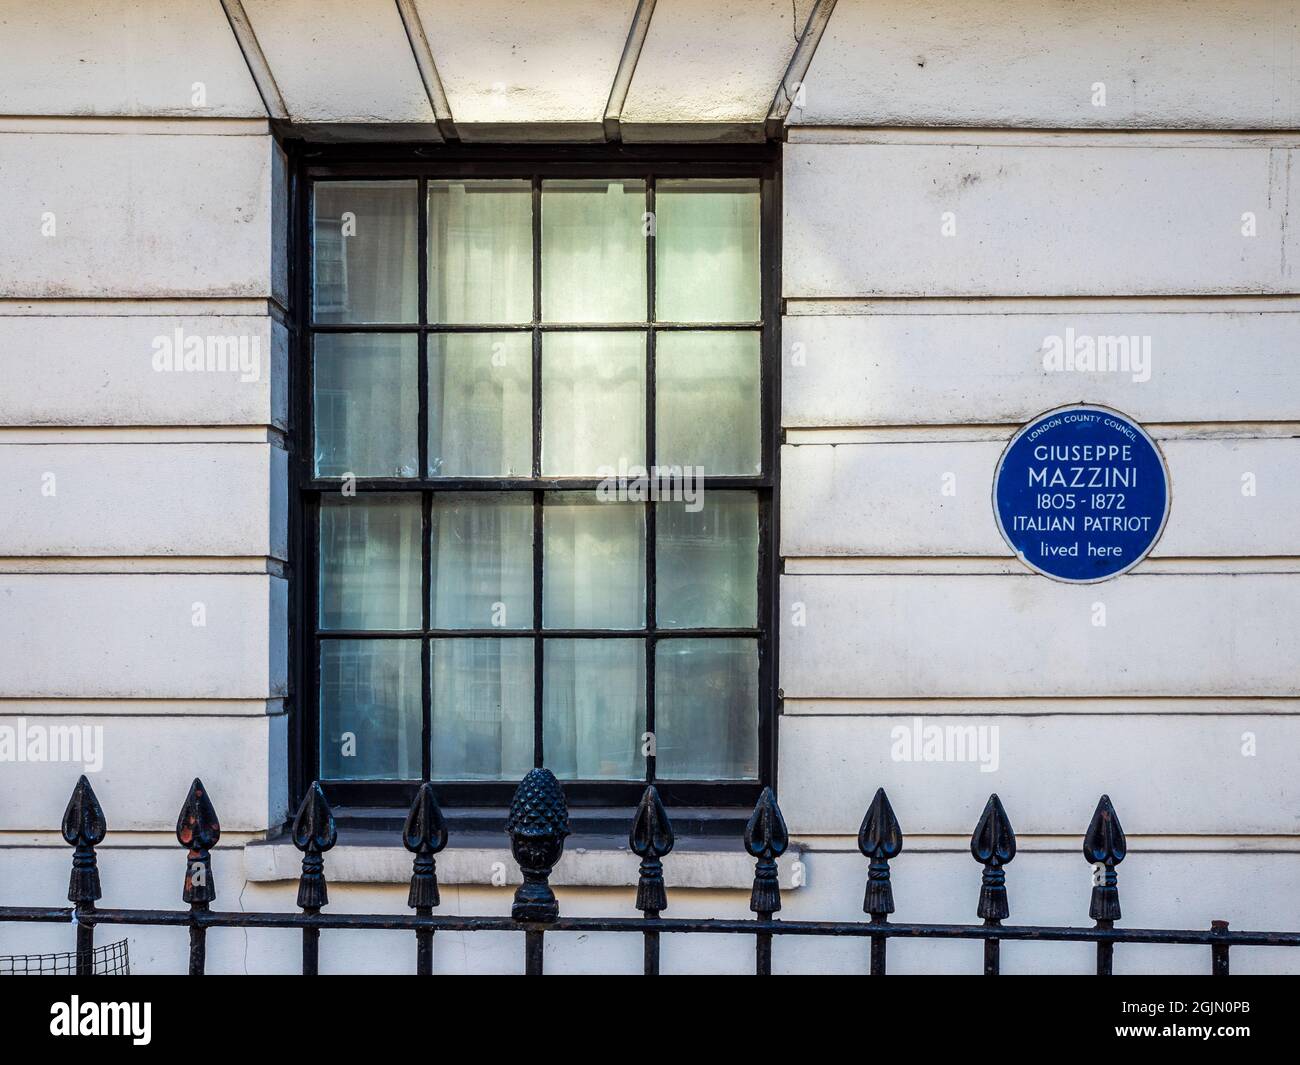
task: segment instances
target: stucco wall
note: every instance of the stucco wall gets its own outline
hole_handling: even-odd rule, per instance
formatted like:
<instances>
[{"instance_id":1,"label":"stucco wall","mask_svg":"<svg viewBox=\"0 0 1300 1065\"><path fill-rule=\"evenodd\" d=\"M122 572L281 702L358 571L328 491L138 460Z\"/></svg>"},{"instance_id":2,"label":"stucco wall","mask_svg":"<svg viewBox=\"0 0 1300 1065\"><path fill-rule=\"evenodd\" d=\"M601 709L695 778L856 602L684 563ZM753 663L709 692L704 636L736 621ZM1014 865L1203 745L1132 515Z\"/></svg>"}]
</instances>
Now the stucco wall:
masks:
<instances>
[{"instance_id":1,"label":"stucco wall","mask_svg":"<svg viewBox=\"0 0 1300 1065\"><path fill-rule=\"evenodd\" d=\"M1284 889L1296 872L1296 697L1300 692L1297 556L1300 552L1300 449L1294 343L1293 134L1251 132L1295 125L1295 5L1243 2L1213 11L1184 4L884 4L841 0L806 78L785 154L782 518L781 785L787 819L806 844L814 889L795 903L802 912L826 887L826 865L846 872L857 820L876 785L886 786L904 829L922 835L905 890L894 862L901 915L970 919L974 906L965 843L990 791L999 792L1023 846L1007 876L1016 918L1080 922L1083 899L1069 899L1070 881L1086 874L1076 843L1099 794L1109 792L1131 841L1119 878L1126 922L1196 927L1209 918L1195 876L1218 862L1242 872L1249 897L1222 898L1223 918L1294 926L1300 911ZM1072 588L1026 572L999 537L989 503L994 467L1013 430L1043 411L1082 400L1114 406L1142 421L1168 456L1174 505L1163 537L1148 561L1114 582ZM1146 374L1050 372L1043 367L1047 338L1066 333L1146 337L1151 363ZM919 722L996 729L998 763L896 761L893 731ZM1176 966L1168 951L1125 952L1120 967ZM911 903L926 862L949 889L931 881L929 909ZM1255 964L1295 970L1294 960L1268 955Z\"/></svg>"}]
</instances>

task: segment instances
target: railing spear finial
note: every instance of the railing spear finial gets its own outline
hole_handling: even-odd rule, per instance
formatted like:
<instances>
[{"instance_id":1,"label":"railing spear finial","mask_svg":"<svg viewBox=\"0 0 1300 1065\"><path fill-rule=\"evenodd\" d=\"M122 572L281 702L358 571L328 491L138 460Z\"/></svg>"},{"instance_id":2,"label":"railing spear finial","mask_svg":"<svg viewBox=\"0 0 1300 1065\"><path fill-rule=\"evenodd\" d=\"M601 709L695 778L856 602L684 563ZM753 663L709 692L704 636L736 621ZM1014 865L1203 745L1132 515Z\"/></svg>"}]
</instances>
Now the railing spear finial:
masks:
<instances>
[{"instance_id":1,"label":"railing spear finial","mask_svg":"<svg viewBox=\"0 0 1300 1065\"><path fill-rule=\"evenodd\" d=\"M191 912L189 975L204 975L206 961L206 928L192 916L205 912L217 896L211 865L210 850L216 846L220 837L220 825L214 808L200 778L195 778L179 813L176 828L176 836L179 843L188 849L182 900L189 903Z\"/></svg>"},{"instance_id":2,"label":"railing spear finial","mask_svg":"<svg viewBox=\"0 0 1300 1065\"><path fill-rule=\"evenodd\" d=\"M764 788L744 831L744 842L747 852L756 860L755 875L751 894L750 907L760 921L770 921L773 914L781 909L779 877L777 860L788 848L788 830L772 789L769 785ZM756 937L756 974L762 976L771 974L772 954L772 932L757 932Z\"/></svg>"},{"instance_id":3,"label":"railing spear finial","mask_svg":"<svg viewBox=\"0 0 1300 1065\"><path fill-rule=\"evenodd\" d=\"M337 831L333 815L319 782L313 782L303 799L292 826L292 843L303 855L297 900L297 904L309 916L317 914L329 902L322 854L336 845ZM317 975L319 959L319 927L303 927L303 975Z\"/></svg>"},{"instance_id":4,"label":"railing spear finial","mask_svg":"<svg viewBox=\"0 0 1300 1065\"><path fill-rule=\"evenodd\" d=\"M188 850L182 901L195 905L207 905L217 898L211 863L210 851L219 841L221 829L215 810L201 780L195 777L179 814L176 827L177 841Z\"/></svg>"},{"instance_id":5,"label":"railing spear finial","mask_svg":"<svg viewBox=\"0 0 1300 1065\"><path fill-rule=\"evenodd\" d=\"M89 920L102 893L95 848L106 837L106 823L102 809L86 775L81 775L64 812L61 828L62 835L67 845L75 847L67 897L74 905L74 920L76 924L76 975L93 975L94 927Z\"/></svg>"},{"instance_id":6,"label":"railing spear finial","mask_svg":"<svg viewBox=\"0 0 1300 1065\"><path fill-rule=\"evenodd\" d=\"M430 782L425 782L420 785L406 818L403 833L403 843L406 849L415 855L408 895L408 906L415 909L417 916L430 916L433 909L441 904L436 872L435 855L444 849L448 841L447 826ZM432 975L433 930L429 929L417 929L417 975Z\"/></svg>"},{"instance_id":7,"label":"railing spear finial","mask_svg":"<svg viewBox=\"0 0 1300 1065\"><path fill-rule=\"evenodd\" d=\"M322 855L336 844L337 831L332 811L318 782L313 782L303 799L292 826L292 840L295 847L303 854L297 901L299 907L309 911L317 911L328 904L328 894Z\"/></svg>"},{"instance_id":8,"label":"railing spear finial","mask_svg":"<svg viewBox=\"0 0 1300 1065\"><path fill-rule=\"evenodd\" d=\"M629 837L629 848L641 859L635 907L648 915L656 916L668 907L663 876L662 858L672 851L675 839L667 813L654 785L647 785L635 814Z\"/></svg>"},{"instance_id":9,"label":"railing spear finial","mask_svg":"<svg viewBox=\"0 0 1300 1065\"><path fill-rule=\"evenodd\" d=\"M902 851L903 835L889 800L883 788L878 788L860 826L858 844L860 852L870 860L863 910L874 918L881 920L895 910L888 862Z\"/></svg>"},{"instance_id":10,"label":"railing spear finial","mask_svg":"<svg viewBox=\"0 0 1300 1065\"><path fill-rule=\"evenodd\" d=\"M650 783L646 788L635 813L629 836L629 848L640 858L639 875L635 906L648 919L657 919L668 906L661 859L672 851L675 840L671 824L656 787ZM643 970L646 975L659 975L659 931L646 931L644 935Z\"/></svg>"},{"instance_id":11,"label":"railing spear finial","mask_svg":"<svg viewBox=\"0 0 1300 1065\"><path fill-rule=\"evenodd\" d=\"M1009 905L1005 881L1005 866L1014 859L1016 852L1016 838L997 793L990 796L972 836L970 846L972 856L984 866L977 912L987 926L996 926L1009 916ZM998 975L1000 971L1000 939L984 939L984 975Z\"/></svg>"},{"instance_id":12,"label":"railing spear finial","mask_svg":"<svg viewBox=\"0 0 1300 1065\"><path fill-rule=\"evenodd\" d=\"M1009 904L1005 882L1004 867L1014 859L1016 852L1016 841L1014 832L997 793L990 796L971 838L970 849L975 860L984 866L976 915L987 922L999 922L1009 917Z\"/></svg>"},{"instance_id":13,"label":"railing spear finial","mask_svg":"<svg viewBox=\"0 0 1300 1065\"><path fill-rule=\"evenodd\" d=\"M788 830L771 787L765 787L745 828L744 841L747 852L756 860L755 874L750 903L750 911L768 916L781 909L777 860L788 848Z\"/></svg>"},{"instance_id":14,"label":"railing spear finial","mask_svg":"<svg viewBox=\"0 0 1300 1065\"><path fill-rule=\"evenodd\" d=\"M870 860L863 909L870 915L872 924L885 924L890 913L894 912L894 903L888 862L902 851L903 837L899 824L883 787L877 790L861 824L858 836L859 851ZM883 935L872 935L870 949L870 971L872 975L883 975L886 970L887 938Z\"/></svg>"},{"instance_id":15,"label":"railing spear finial","mask_svg":"<svg viewBox=\"0 0 1300 1065\"><path fill-rule=\"evenodd\" d=\"M68 899L75 904L92 906L102 895L95 848L106 837L106 823L101 806L86 776L82 775L77 782L64 813L61 829L65 842L74 848L72 871L69 884Z\"/></svg>"},{"instance_id":16,"label":"railing spear finial","mask_svg":"<svg viewBox=\"0 0 1300 1065\"><path fill-rule=\"evenodd\" d=\"M1103 794L1098 803L1083 842L1083 856L1094 868L1094 877L1089 914L1095 920L1097 929L1110 929L1121 916L1116 867L1126 856L1127 842L1119 820L1108 796ZM1114 942L1098 940L1097 945L1097 975L1112 975Z\"/></svg>"},{"instance_id":17,"label":"railing spear finial","mask_svg":"<svg viewBox=\"0 0 1300 1065\"><path fill-rule=\"evenodd\" d=\"M1120 919L1121 913L1117 883L1116 867L1126 856L1126 838L1108 795L1101 795L1083 842L1083 856L1094 867L1101 866L1094 881L1089 914L1096 921L1112 921Z\"/></svg>"},{"instance_id":18,"label":"railing spear finial","mask_svg":"<svg viewBox=\"0 0 1300 1065\"><path fill-rule=\"evenodd\" d=\"M420 786L408 812L403 829L403 843L406 849L415 855L407 905L412 908L434 908L441 904L436 872L435 856L447 846L449 831L430 782L424 782Z\"/></svg>"}]
</instances>

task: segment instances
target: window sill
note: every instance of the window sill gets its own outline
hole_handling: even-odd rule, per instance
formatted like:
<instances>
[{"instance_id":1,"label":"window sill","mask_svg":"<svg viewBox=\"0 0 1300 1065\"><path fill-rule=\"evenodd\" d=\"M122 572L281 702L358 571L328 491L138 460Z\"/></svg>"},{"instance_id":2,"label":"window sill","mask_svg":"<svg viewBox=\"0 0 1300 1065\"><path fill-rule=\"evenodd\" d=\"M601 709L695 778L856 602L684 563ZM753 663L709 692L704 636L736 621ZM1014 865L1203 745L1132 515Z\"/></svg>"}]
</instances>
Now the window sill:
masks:
<instances>
[{"instance_id":1,"label":"window sill","mask_svg":"<svg viewBox=\"0 0 1300 1065\"><path fill-rule=\"evenodd\" d=\"M755 865L740 843L705 837L679 839L664 863L665 883L669 889L751 890ZM412 856L388 832L354 829L340 830L339 843L326 855L326 875L330 883L409 884ZM626 836L579 834L568 837L562 857L549 880L556 887L634 888L638 880L638 860L628 847ZM451 845L437 856L437 874L440 885L516 885L523 880L502 832L457 834ZM301 855L286 835L249 843L245 850L246 879L258 883L297 880L301 871ZM785 891L808 884L806 865L796 886L792 878L793 865L802 856L802 848L793 844L779 863L780 884Z\"/></svg>"}]
</instances>

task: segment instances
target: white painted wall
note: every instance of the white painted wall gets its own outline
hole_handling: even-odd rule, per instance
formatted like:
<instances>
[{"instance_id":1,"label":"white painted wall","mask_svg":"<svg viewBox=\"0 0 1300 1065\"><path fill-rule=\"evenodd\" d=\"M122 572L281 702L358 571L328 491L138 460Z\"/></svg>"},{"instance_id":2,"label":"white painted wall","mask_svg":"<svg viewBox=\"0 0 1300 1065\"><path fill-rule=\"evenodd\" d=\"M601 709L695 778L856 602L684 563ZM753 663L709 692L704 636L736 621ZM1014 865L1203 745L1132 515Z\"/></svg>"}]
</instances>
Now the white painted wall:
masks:
<instances>
[{"instance_id":1,"label":"white painted wall","mask_svg":"<svg viewBox=\"0 0 1300 1065\"><path fill-rule=\"evenodd\" d=\"M963 839L994 790L1023 837L1061 839L1060 851L1008 870L1016 919L1059 920L1064 886L1080 874L1077 841L1102 791L1112 796L1131 843L1120 881L1126 922L1204 925L1184 878L1204 862L1186 844L1241 861L1255 883L1295 883L1289 852L1298 832L1286 781L1293 773L1300 672L1298 473L1293 230L1290 225L1292 135L1219 132L1294 127L1294 5L1244 2L1211 11L1164 3L976 5L957 0L926 6L841 0L806 80L785 154L782 392L781 792L788 821L809 846L807 867L844 876L831 902L822 876L790 909L843 905L860 883L852 836L876 786L887 787L903 826L926 851L894 885L915 919L970 920L974 877ZM990 498L995 463L1015 428L1050 408L1083 401L1118 407L1148 426L1166 457L1174 496L1169 523L1150 560L1113 582L1074 588L1025 572L997 533ZM1052 372L1042 361L1051 337L1131 336L1150 350L1149 373ZM904 760L912 733L927 727L981 729L997 760ZM891 951L891 968L975 970L975 947L914 943ZM1087 971L1088 951L1068 951L1007 962L1026 971ZM1204 958L1126 951L1132 970L1203 971ZM1107 107L1091 105L1092 82L1107 82ZM1258 955L1252 962L1271 972L1295 963ZM861 965L851 945L835 944L844 965ZM1240 901L1230 892L1210 905L1224 914Z\"/></svg>"},{"instance_id":2,"label":"white painted wall","mask_svg":"<svg viewBox=\"0 0 1300 1065\"><path fill-rule=\"evenodd\" d=\"M804 131L786 150L783 282L787 297L817 299L880 296L1108 296L1290 293L1298 248L1286 206L1297 195L1290 139L1276 147L1225 141L1216 147L1170 143L1037 138L1031 143L1002 143L999 138L961 135L950 143L856 140L811 144L812 131ZM1254 215L1255 236L1242 235L1246 214Z\"/></svg>"},{"instance_id":3,"label":"white painted wall","mask_svg":"<svg viewBox=\"0 0 1300 1065\"><path fill-rule=\"evenodd\" d=\"M1300 359L1291 354L1300 348L1300 304L1292 299L1150 299L990 300L793 301L783 322L782 423L789 428L941 425L1016 425L1043 411L1078 401L1081 396L1117 408L1148 424L1289 422L1296 414L1293 398L1300 390ZM1047 337L1065 338L1067 328L1077 335L1150 337L1150 379L1135 382L1133 374L1047 372L1043 360Z\"/></svg>"},{"instance_id":4,"label":"white painted wall","mask_svg":"<svg viewBox=\"0 0 1300 1065\"><path fill-rule=\"evenodd\" d=\"M1294 128L1300 115L1300 85L1293 59L1300 34L1297 5L1291 0L1233 0L1206 6L1174 0L1089 0L1018 0L1013 4L989 4L974 0L942 0L919 13L909 0L840 0L805 83L805 105L791 120L816 125L874 126L1253 129Z\"/></svg>"},{"instance_id":5,"label":"white painted wall","mask_svg":"<svg viewBox=\"0 0 1300 1065\"><path fill-rule=\"evenodd\" d=\"M434 124L434 113L420 77L396 4L388 0L247 0L242 4L293 121L307 123L385 123Z\"/></svg>"},{"instance_id":6,"label":"white painted wall","mask_svg":"<svg viewBox=\"0 0 1300 1065\"><path fill-rule=\"evenodd\" d=\"M96 0L93 6L62 2L35 4L22 0L1 0L0 15L0 114L7 116L171 116L195 118L262 118L266 111L218 0L181 0L160 4L145 0Z\"/></svg>"}]
</instances>

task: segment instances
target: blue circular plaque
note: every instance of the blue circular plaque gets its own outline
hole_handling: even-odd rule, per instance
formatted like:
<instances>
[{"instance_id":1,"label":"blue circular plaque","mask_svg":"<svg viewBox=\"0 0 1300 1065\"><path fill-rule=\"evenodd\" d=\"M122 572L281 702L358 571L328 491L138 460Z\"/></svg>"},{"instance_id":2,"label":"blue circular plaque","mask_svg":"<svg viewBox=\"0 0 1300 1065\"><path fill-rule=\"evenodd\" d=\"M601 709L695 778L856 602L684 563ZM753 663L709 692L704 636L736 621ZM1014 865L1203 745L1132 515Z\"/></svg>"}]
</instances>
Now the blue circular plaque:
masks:
<instances>
[{"instance_id":1,"label":"blue circular plaque","mask_svg":"<svg viewBox=\"0 0 1300 1065\"><path fill-rule=\"evenodd\" d=\"M1108 579L1130 570L1148 554L1161 535L1169 513L1170 499L1169 478L1162 454L1147 433L1130 418L1114 410L1093 404L1059 408L1041 415L1015 434L1000 458L994 478L993 506L1000 533L1019 558L1034 571L1061 581L1087 583Z\"/></svg>"}]
</instances>

